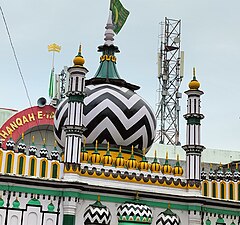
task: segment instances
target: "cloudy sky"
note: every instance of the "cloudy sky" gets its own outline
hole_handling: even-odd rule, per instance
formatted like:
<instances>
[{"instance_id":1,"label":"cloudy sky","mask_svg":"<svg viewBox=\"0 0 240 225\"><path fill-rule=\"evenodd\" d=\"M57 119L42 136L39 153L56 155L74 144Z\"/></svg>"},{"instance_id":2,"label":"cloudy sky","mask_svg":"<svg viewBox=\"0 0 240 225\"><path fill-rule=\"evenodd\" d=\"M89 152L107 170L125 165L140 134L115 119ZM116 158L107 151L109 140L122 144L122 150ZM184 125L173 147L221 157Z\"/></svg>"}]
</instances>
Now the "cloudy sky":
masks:
<instances>
[{"instance_id":1,"label":"cloudy sky","mask_svg":"<svg viewBox=\"0 0 240 225\"><path fill-rule=\"evenodd\" d=\"M239 28L240 18L239 10L240 4L238 0L223 1L215 0L122 0L122 2L131 14L122 30L115 38L115 44L119 46L121 53L117 55L119 72L122 78L141 87L139 94L145 98L154 110L156 102L156 89L158 85L157 74L157 56L159 22L163 21L165 17L182 20L182 31L181 42L182 48L185 52L185 76L181 86L181 92L187 89L187 85L192 76L192 67L195 66L197 71L197 77L205 94L202 98L202 111L206 117L202 123L202 142L206 147L215 148L240 150L240 115L239 92L240 76L238 66L240 62L239 46L240 34ZM92 77L96 72L99 62L99 53L97 53L97 46L103 44L104 29L108 16L109 0L34 0L25 0L17 1L9 0L0 2L5 14L20 64L31 98L32 104L35 105L38 98L42 96L47 97L49 77L51 68L51 55L47 50L47 45L54 42L62 46L62 52L56 56L55 68L58 73L65 65L70 67L72 59L76 53L80 42L83 46L83 54L86 60L86 66L89 70L88 78ZM29 106L20 76L17 69L2 18L0 18L0 40L1 90L0 107L22 109ZM181 143L185 144L185 121L181 118L181 126L180 135ZM185 94L181 101L181 113L185 114L186 100Z\"/></svg>"}]
</instances>

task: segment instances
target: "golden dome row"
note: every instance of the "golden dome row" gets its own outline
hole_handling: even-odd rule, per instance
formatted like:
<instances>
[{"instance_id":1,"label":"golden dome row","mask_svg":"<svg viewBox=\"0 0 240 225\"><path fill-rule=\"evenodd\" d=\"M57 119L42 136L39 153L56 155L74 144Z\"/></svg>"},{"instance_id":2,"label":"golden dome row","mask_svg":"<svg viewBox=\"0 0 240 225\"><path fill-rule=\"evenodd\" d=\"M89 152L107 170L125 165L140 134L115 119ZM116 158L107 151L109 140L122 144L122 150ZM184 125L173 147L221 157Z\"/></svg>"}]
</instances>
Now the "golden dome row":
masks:
<instances>
[{"instance_id":1,"label":"golden dome row","mask_svg":"<svg viewBox=\"0 0 240 225\"><path fill-rule=\"evenodd\" d=\"M126 168L132 170L149 171L149 170L154 173L159 173L160 171L164 174L173 174L176 176L182 176L183 174L183 169L180 165L179 160L179 156L177 156L177 161L174 167L170 166L168 162L168 152L166 155L165 163L161 166L157 159L156 154L156 150L155 152L155 156L153 162L149 164L145 156L145 150L141 161L139 162L135 159L133 150L134 150L133 146L132 145L132 150L130 158L126 161L123 156L121 151L121 147L119 148L119 152L115 160L110 153L109 144L108 142L106 154L102 157L98 151L97 144L97 140L96 142L95 149L93 153L91 153L91 156L86 150L84 145L84 147L81 153L81 162L84 163L98 164L102 164L105 166L114 166L117 168Z\"/></svg>"}]
</instances>

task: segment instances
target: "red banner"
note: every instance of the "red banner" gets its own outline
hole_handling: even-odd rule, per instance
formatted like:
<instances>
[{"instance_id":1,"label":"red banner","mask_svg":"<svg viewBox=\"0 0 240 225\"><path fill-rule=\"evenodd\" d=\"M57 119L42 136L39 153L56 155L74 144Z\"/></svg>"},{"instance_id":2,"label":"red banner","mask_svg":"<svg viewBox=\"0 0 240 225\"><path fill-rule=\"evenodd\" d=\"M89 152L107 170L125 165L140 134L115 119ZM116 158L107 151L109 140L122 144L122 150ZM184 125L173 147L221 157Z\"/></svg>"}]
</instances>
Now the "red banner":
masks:
<instances>
[{"instance_id":1,"label":"red banner","mask_svg":"<svg viewBox=\"0 0 240 225\"><path fill-rule=\"evenodd\" d=\"M14 141L17 141L21 134L34 127L41 125L53 125L53 121L55 112L55 108L49 105L45 105L47 106L41 107L43 108L36 106L29 108L17 113L7 120L0 129L0 137L3 141L3 145L5 148L5 145L6 141L10 138L10 134L12 133L12 137Z\"/></svg>"}]
</instances>

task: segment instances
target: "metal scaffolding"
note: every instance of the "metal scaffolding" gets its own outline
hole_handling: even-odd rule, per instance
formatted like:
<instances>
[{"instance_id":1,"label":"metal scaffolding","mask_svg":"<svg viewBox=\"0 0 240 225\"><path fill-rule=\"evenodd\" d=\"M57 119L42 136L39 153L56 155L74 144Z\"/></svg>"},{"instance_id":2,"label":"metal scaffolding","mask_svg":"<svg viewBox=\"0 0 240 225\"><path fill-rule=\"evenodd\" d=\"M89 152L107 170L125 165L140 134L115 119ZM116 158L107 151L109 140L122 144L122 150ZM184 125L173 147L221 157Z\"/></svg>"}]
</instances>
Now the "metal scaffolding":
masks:
<instances>
[{"instance_id":1,"label":"metal scaffolding","mask_svg":"<svg viewBox=\"0 0 240 225\"><path fill-rule=\"evenodd\" d=\"M161 35L159 35L158 66L158 74L159 86L157 91L158 93L158 97L156 115L158 123L158 129L156 138L161 144L180 145L179 136L179 114L180 110L179 99L183 96L179 91L180 86L183 76L183 60L184 54L180 51L180 46L181 38L180 40L181 28L181 20L177 20L165 18L165 22L161 23L161 29L162 27Z\"/></svg>"}]
</instances>

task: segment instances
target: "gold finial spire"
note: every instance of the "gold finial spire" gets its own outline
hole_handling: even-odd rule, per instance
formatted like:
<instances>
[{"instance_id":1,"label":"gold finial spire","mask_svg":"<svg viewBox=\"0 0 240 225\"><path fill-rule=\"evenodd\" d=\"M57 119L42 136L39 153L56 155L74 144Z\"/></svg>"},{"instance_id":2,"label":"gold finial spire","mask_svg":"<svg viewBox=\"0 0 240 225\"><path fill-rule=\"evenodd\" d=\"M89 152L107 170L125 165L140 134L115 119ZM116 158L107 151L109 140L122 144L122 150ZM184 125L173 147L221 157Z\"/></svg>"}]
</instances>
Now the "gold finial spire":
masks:
<instances>
[{"instance_id":1,"label":"gold finial spire","mask_svg":"<svg viewBox=\"0 0 240 225\"><path fill-rule=\"evenodd\" d=\"M84 147L86 147L86 137L84 137L83 144Z\"/></svg>"},{"instance_id":2,"label":"gold finial spire","mask_svg":"<svg viewBox=\"0 0 240 225\"><path fill-rule=\"evenodd\" d=\"M220 161L219 167L222 167L222 163Z\"/></svg>"},{"instance_id":3,"label":"gold finial spire","mask_svg":"<svg viewBox=\"0 0 240 225\"><path fill-rule=\"evenodd\" d=\"M134 153L134 146L132 145L131 152L132 156Z\"/></svg>"},{"instance_id":4,"label":"gold finial spire","mask_svg":"<svg viewBox=\"0 0 240 225\"><path fill-rule=\"evenodd\" d=\"M139 200L139 192L137 190L135 198L137 200Z\"/></svg>"},{"instance_id":5,"label":"gold finial spire","mask_svg":"<svg viewBox=\"0 0 240 225\"><path fill-rule=\"evenodd\" d=\"M82 52L82 45L80 44L78 53L73 60L74 66L78 66L82 67L85 62L85 61L81 54Z\"/></svg>"},{"instance_id":6,"label":"gold finial spire","mask_svg":"<svg viewBox=\"0 0 240 225\"><path fill-rule=\"evenodd\" d=\"M32 143L34 143L35 137L33 134L32 139Z\"/></svg>"},{"instance_id":7,"label":"gold finial spire","mask_svg":"<svg viewBox=\"0 0 240 225\"><path fill-rule=\"evenodd\" d=\"M146 152L146 148L144 148L143 151L143 156L145 156Z\"/></svg>"},{"instance_id":8,"label":"gold finial spire","mask_svg":"<svg viewBox=\"0 0 240 225\"><path fill-rule=\"evenodd\" d=\"M236 163L236 169L238 169L238 163Z\"/></svg>"},{"instance_id":9,"label":"gold finial spire","mask_svg":"<svg viewBox=\"0 0 240 225\"><path fill-rule=\"evenodd\" d=\"M166 153L166 158L168 161L168 150Z\"/></svg>"},{"instance_id":10,"label":"gold finial spire","mask_svg":"<svg viewBox=\"0 0 240 225\"><path fill-rule=\"evenodd\" d=\"M121 145L120 147L119 145L119 151L121 154L122 149Z\"/></svg>"},{"instance_id":11,"label":"gold finial spire","mask_svg":"<svg viewBox=\"0 0 240 225\"><path fill-rule=\"evenodd\" d=\"M10 130L10 138L12 138L12 130Z\"/></svg>"},{"instance_id":12,"label":"gold finial spire","mask_svg":"<svg viewBox=\"0 0 240 225\"><path fill-rule=\"evenodd\" d=\"M80 42L79 48L79 52L77 52L81 54L82 52L82 46Z\"/></svg>"},{"instance_id":13,"label":"gold finial spire","mask_svg":"<svg viewBox=\"0 0 240 225\"><path fill-rule=\"evenodd\" d=\"M169 201L167 208L170 209L171 206L170 203Z\"/></svg>"},{"instance_id":14,"label":"gold finial spire","mask_svg":"<svg viewBox=\"0 0 240 225\"><path fill-rule=\"evenodd\" d=\"M210 163L210 169L212 169L212 163Z\"/></svg>"},{"instance_id":15,"label":"gold finial spire","mask_svg":"<svg viewBox=\"0 0 240 225\"><path fill-rule=\"evenodd\" d=\"M179 154L177 154L177 160L179 163Z\"/></svg>"},{"instance_id":16,"label":"gold finial spire","mask_svg":"<svg viewBox=\"0 0 240 225\"><path fill-rule=\"evenodd\" d=\"M98 140L96 140L95 144L95 148L97 151L98 147Z\"/></svg>"},{"instance_id":17,"label":"gold finial spire","mask_svg":"<svg viewBox=\"0 0 240 225\"><path fill-rule=\"evenodd\" d=\"M230 166L230 165L229 162L227 167L229 170Z\"/></svg>"},{"instance_id":18,"label":"gold finial spire","mask_svg":"<svg viewBox=\"0 0 240 225\"><path fill-rule=\"evenodd\" d=\"M196 69L197 68L193 67L193 78L190 82L189 85L190 90L198 90L199 86L200 88L200 83L197 81L196 76Z\"/></svg>"},{"instance_id":19,"label":"gold finial spire","mask_svg":"<svg viewBox=\"0 0 240 225\"><path fill-rule=\"evenodd\" d=\"M46 142L46 138L43 138L43 143L45 146Z\"/></svg>"},{"instance_id":20,"label":"gold finial spire","mask_svg":"<svg viewBox=\"0 0 240 225\"><path fill-rule=\"evenodd\" d=\"M54 143L54 147L57 147L57 141L55 139Z\"/></svg>"},{"instance_id":21,"label":"gold finial spire","mask_svg":"<svg viewBox=\"0 0 240 225\"><path fill-rule=\"evenodd\" d=\"M97 196L97 201L100 202L100 195Z\"/></svg>"},{"instance_id":22,"label":"gold finial spire","mask_svg":"<svg viewBox=\"0 0 240 225\"><path fill-rule=\"evenodd\" d=\"M107 143L107 150L111 149L110 148L110 145L108 141Z\"/></svg>"},{"instance_id":23,"label":"gold finial spire","mask_svg":"<svg viewBox=\"0 0 240 225\"><path fill-rule=\"evenodd\" d=\"M24 132L22 132L22 142L24 139Z\"/></svg>"}]
</instances>

